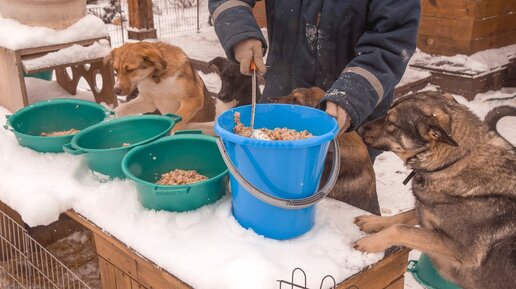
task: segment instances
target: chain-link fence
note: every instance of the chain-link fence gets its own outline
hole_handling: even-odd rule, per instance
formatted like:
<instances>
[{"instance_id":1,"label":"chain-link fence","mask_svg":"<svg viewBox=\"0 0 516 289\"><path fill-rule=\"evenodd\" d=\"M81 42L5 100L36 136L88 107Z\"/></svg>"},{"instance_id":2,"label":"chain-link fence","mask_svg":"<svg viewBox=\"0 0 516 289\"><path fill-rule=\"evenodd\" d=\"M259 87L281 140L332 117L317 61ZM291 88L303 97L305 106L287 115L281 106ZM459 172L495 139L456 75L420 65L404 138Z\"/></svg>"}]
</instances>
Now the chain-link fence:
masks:
<instances>
[{"instance_id":1,"label":"chain-link fence","mask_svg":"<svg viewBox=\"0 0 516 289\"><path fill-rule=\"evenodd\" d=\"M157 38L168 38L174 36L185 35L199 30L199 0L153 0L152 3L154 26L157 31ZM87 10L89 14L95 15L103 20L107 26L111 40L112 47L116 47L120 46L128 40L128 29L130 29L128 19L128 5L127 0L99 0L91 2L87 5Z\"/></svg>"}]
</instances>

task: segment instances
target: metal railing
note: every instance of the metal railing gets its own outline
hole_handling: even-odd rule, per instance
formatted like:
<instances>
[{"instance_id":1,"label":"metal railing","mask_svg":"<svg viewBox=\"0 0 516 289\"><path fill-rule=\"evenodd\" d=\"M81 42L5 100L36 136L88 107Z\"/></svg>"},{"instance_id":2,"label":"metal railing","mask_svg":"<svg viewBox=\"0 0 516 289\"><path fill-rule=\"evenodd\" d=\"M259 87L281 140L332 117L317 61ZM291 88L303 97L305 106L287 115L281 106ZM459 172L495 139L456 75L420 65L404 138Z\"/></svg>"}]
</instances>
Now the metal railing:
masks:
<instances>
[{"instance_id":1,"label":"metal railing","mask_svg":"<svg viewBox=\"0 0 516 289\"><path fill-rule=\"evenodd\" d=\"M26 229L0 210L0 288L5 289L91 289L88 285L78 278L74 273L29 235Z\"/></svg>"}]
</instances>

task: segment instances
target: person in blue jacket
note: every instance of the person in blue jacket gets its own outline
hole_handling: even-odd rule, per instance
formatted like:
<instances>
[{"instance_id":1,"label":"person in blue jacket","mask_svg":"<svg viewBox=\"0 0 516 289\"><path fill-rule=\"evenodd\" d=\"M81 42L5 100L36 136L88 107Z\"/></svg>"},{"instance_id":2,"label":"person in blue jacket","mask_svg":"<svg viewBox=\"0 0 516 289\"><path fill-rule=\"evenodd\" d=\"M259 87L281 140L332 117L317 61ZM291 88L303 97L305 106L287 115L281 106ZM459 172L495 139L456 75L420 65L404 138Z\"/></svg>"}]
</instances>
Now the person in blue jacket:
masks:
<instances>
[{"instance_id":1,"label":"person in blue jacket","mask_svg":"<svg viewBox=\"0 0 516 289\"><path fill-rule=\"evenodd\" d=\"M420 14L420 0L265 0L267 20L268 49L267 60L267 72L263 60L263 56L267 48L267 43L252 13L256 0L209 0L209 8L216 32L228 58L239 63L242 74L250 74L249 66L253 59L256 64L258 73L263 74L266 82L261 102L268 102L269 98L277 97L289 94L294 88L306 88L316 86L327 92L321 104L327 113L337 118L341 132L357 129L364 121L383 117L393 100L394 87L399 82L416 47L416 40Z\"/></svg>"}]
</instances>

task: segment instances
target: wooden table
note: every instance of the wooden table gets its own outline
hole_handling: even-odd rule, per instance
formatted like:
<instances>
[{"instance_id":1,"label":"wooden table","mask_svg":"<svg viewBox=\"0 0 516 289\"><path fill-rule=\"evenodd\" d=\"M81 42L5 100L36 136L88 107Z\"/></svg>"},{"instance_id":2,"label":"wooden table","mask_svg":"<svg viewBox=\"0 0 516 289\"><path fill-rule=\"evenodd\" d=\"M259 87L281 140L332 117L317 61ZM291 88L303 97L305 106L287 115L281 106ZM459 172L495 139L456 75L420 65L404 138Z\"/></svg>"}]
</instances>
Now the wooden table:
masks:
<instances>
[{"instance_id":1,"label":"wooden table","mask_svg":"<svg viewBox=\"0 0 516 289\"><path fill-rule=\"evenodd\" d=\"M186 289L193 288L171 274L161 269L151 261L147 259L128 247L123 243L107 233L79 214L73 211L67 211L65 214L88 229L93 232L95 245L99 259L103 289L135 289L139 288L156 289ZM396 251L392 254L387 256L377 263L372 266L349 278L337 286L338 289L345 289L349 288L353 285L361 289L404 289L404 276L408 260L408 254L409 250L404 249ZM290 286L283 286L283 288L290 288Z\"/></svg>"}]
</instances>

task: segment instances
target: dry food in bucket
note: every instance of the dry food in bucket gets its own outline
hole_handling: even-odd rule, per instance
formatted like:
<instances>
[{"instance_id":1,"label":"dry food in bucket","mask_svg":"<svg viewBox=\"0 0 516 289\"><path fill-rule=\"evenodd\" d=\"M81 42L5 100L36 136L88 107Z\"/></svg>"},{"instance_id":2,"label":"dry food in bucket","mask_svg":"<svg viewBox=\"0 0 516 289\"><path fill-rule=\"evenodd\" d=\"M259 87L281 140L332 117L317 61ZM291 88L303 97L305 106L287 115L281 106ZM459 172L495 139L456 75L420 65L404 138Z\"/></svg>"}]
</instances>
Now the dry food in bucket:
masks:
<instances>
[{"instance_id":1,"label":"dry food in bucket","mask_svg":"<svg viewBox=\"0 0 516 289\"><path fill-rule=\"evenodd\" d=\"M250 127L246 127L241 121L239 112L234 112L234 118L235 126L233 130L235 134L237 134L246 137L265 140L300 140L310 138L314 136L306 130L301 131L297 131L293 129L284 128L280 128L270 129L264 128L252 130Z\"/></svg>"},{"instance_id":2,"label":"dry food in bucket","mask_svg":"<svg viewBox=\"0 0 516 289\"><path fill-rule=\"evenodd\" d=\"M44 136L62 136L74 134L79 132L79 130L72 128L72 129L64 131L48 132L43 132L39 135Z\"/></svg>"},{"instance_id":3,"label":"dry food in bucket","mask_svg":"<svg viewBox=\"0 0 516 289\"><path fill-rule=\"evenodd\" d=\"M200 182L208 179L208 177L200 174L194 170L184 170L176 169L162 175L160 179L156 184L163 185L179 185L190 184Z\"/></svg>"}]
</instances>

